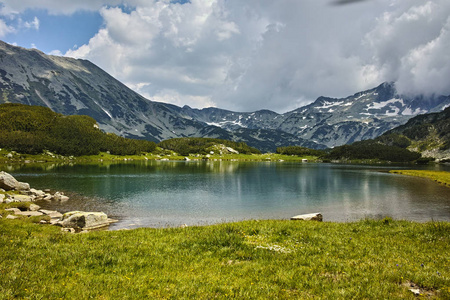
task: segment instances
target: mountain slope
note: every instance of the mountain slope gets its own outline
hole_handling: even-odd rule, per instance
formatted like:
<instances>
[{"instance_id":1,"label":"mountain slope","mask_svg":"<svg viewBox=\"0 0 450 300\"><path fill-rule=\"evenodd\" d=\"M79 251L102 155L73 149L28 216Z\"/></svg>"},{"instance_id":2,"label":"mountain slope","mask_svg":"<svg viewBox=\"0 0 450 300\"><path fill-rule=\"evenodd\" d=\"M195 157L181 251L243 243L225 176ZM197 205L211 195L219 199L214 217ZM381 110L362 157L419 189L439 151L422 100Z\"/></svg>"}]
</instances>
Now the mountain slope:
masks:
<instances>
[{"instance_id":1,"label":"mountain slope","mask_svg":"<svg viewBox=\"0 0 450 300\"><path fill-rule=\"evenodd\" d=\"M450 106L441 112L426 114L417 116L411 119L405 124L388 131L377 139L378 140L386 144L396 144L414 151L421 152L424 157L432 157L438 159L450 159Z\"/></svg>"},{"instance_id":2,"label":"mountain slope","mask_svg":"<svg viewBox=\"0 0 450 300\"><path fill-rule=\"evenodd\" d=\"M322 144L331 147L374 138L395 127L404 124L412 117L420 113L437 112L450 104L450 96L412 97L397 95L394 83L384 83L373 89L358 93L348 97L339 99L335 98L320 97L314 102L308 105L286 113L280 114L267 110L248 113L242 113L223 110L215 108L208 108L200 110L186 106L182 108L181 115L229 130L235 130L239 128L275 130L288 133L300 138Z\"/></svg>"},{"instance_id":3,"label":"mountain slope","mask_svg":"<svg viewBox=\"0 0 450 300\"><path fill-rule=\"evenodd\" d=\"M183 134L195 133L205 125L193 120L182 118L174 111L170 105L149 101L131 90L89 61L46 55L38 50L16 47L0 42L0 87L2 95L0 101L4 103L8 102L44 106L48 107L56 112L68 115L87 115L93 117L99 124L101 129L121 135L158 141ZM176 133L181 128L182 132Z\"/></svg>"},{"instance_id":4,"label":"mountain slope","mask_svg":"<svg viewBox=\"0 0 450 300\"><path fill-rule=\"evenodd\" d=\"M151 140L157 142L170 138L183 137L210 137L244 142L263 151L274 151L279 146L297 145L318 149L351 143L356 141L374 138L395 127L406 123L408 119L420 113L437 112L450 104L450 96L416 97L398 96L393 83L385 83L376 88L341 99L320 97L314 102L304 107L282 114L266 110L245 113L228 111L216 108L194 109L187 106L182 107L148 100L133 91L93 64L88 61L47 55L35 49L26 49L10 45L0 41L0 103L18 103L43 106L66 115L88 115L95 119L102 130L126 137Z\"/></svg>"}]
</instances>

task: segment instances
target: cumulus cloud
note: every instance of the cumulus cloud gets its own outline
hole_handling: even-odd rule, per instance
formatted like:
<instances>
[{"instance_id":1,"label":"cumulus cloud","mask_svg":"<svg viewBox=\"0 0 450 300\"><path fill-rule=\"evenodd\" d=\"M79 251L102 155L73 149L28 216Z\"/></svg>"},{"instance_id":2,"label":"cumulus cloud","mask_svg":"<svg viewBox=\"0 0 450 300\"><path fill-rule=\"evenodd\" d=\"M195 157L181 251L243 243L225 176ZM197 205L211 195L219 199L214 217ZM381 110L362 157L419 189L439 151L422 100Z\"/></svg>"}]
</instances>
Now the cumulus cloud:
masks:
<instances>
[{"instance_id":1,"label":"cumulus cloud","mask_svg":"<svg viewBox=\"0 0 450 300\"><path fill-rule=\"evenodd\" d=\"M39 9L46 10L52 14L71 14L77 11L82 10L86 10L95 11L106 5L119 5L124 1L118 0L76 0L78 1L70 0L38 0L40 1L32 0L1 0L0 4L2 4L2 14L16 14L21 13L28 9Z\"/></svg>"},{"instance_id":2,"label":"cumulus cloud","mask_svg":"<svg viewBox=\"0 0 450 300\"><path fill-rule=\"evenodd\" d=\"M450 2L445 0L424 1L414 0L395 7L392 11L386 12L378 18L377 23L373 30L365 36L368 48L374 55L374 61L381 78L392 81L396 81L399 92L410 94L429 94L433 93L449 95L450 91L448 80L450 72L450 54L448 50L450 45Z\"/></svg>"},{"instance_id":3,"label":"cumulus cloud","mask_svg":"<svg viewBox=\"0 0 450 300\"><path fill-rule=\"evenodd\" d=\"M38 18L37 17L33 17L35 18L31 21L27 21L23 22L23 21L21 22L23 27L27 28L28 29L32 29L39 30L40 22Z\"/></svg>"},{"instance_id":4,"label":"cumulus cloud","mask_svg":"<svg viewBox=\"0 0 450 300\"><path fill-rule=\"evenodd\" d=\"M375 86L385 81L396 81L399 91L407 93L437 93L450 94L450 87L446 81L450 74L449 46L450 42L450 2L446 0L379 0L375 1L335 0L298 1L290 0L193 0L189 1L151 0L42 0L5 0L3 10L20 12L28 8L45 9L54 14L68 14L81 10L99 10L105 24L86 44L68 51L65 55L80 58L89 59L135 90L152 100L196 107L215 106L232 110L249 111L265 108L281 112L307 104L320 96L343 97ZM357 2L358 5L329 5ZM5 26L0 23L0 34Z\"/></svg>"},{"instance_id":5,"label":"cumulus cloud","mask_svg":"<svg viewBox=\"0 0 450 300\"><path fill-rule=\"evenodd\" d=\"M8 34L14 32L15 30L14 28L6 24L6 22L0 19L0 38L2 38Z\"/></svg>"}]
</instances>

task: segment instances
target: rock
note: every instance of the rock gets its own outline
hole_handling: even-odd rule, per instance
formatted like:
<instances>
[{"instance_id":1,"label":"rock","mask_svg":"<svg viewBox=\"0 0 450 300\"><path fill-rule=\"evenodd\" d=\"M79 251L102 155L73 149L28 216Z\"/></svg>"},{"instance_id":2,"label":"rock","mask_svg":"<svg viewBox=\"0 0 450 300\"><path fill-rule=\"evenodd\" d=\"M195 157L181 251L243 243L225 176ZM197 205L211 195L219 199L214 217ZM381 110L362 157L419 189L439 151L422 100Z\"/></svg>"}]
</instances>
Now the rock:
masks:
<instances>
[{"instance_id":1,"label":"rock","mask_svg":"<svg viewBox=\"0 0 450 300\"><path fill-rule=\"evenodd\" d=\"M89 212L73 211L64 214L60 223L62 227L67 228L91 229L102 228L100 227L108 226L110 223L106 214L102 212Z\"/></svg>"},{"instance_id":2,"label":"rock","mask_svg":"<svg viewBox=\"0 0 450 300\"><path fill-rule=\"evenodd\" d=\"M69 200L69 197L65 196L64 193L58 192L56 192L53 196L53 200L59 201L63 202Z\"/></svg>"},{"instance_id":3,"label":"rock","mask_svg":"<svg viewBox=\"0 0 450 300\"><path fill-rule=\"evenodd\" d=\"M227 151L235 154L239 154L240 153L236 150L230 147L226 147L226 149L229 150Z\"/></svg>"},{"instance_id":4,"label":"rock","mask_svg":"<svg viewBox=\"0 0 450 300\"><path fill-rule=\"evenodd\" d=\"M309 220L322 221L323 219L322 214L320 213L310 213L312 214L307 214L299 215L292 217L291 216L291 220Z\"/></svg>"},{"instance_id":5,"label":"rock","mask_svg":"<svg viewBox=\"0 0 450 300\"><path fill-rule=\"evenodd\" d=\"M43 214L43 213L36 211L21 211L17 213L14 214L18 215L30 217L35 216L42 216Z\"/></svg>"},{"instance_id":6,"label":"rock","mask_svg":"<svg viewBox=\"0 0 450 300\"><path fill-rule=\"evenodd\" d=\"M50 218L55 219L59 219L63 217L63 213L62 215L61 213L57 211L54 211L42 209L40 210L39 211L46 215L50 216Z\"/></svg>"},{"instance_id":7,"label":"rock","mask_svg":"<svg viewBox=\"0 0 450 300\"><path fill-rule=\"evenodd\" d=\"M420 289L416 288L411 288L409 289L415 296L419 296L420 294Z\"/></svg>"},{"instance_id":8,"label":"rock","mask_svg":"<svg viewBox=\"0 0 450 300\"><path fill-rule=\"evenodd\" d=\"M5 156L9 159L13 158L13 154L11 153L9 153Z\"/></svg>"},{"instance_id":9,"label":"rock","mask_svg":"<svg viewBox=\"0 0 450 300\"><path fill-rule=\"evenodd\" d=\"M29 208L30 211L39 211L40 207L40 206L35 204L31 204Z\"/></svg>"},{"instance_id":10,"label":"rock","mask_svg":"<svg viewBox=\"0 0 450 300\"><path fill-rule=\"evenodd\" d=\"M17 181L13 176L1 170L0 175L0 188L7 190L5 191L14 190L29 190L30 188L29 184Z\"/></svg>"},{"instance_id":11,"label":"rock","mask_svg":"<svg viewBox=\"0 0 450 300\"><path fill-rule=\"evenodd\" d=\"M18 208L7 208L9 209L5 209L5 211L9 211L14 213L15 214L19 213L20 212L22 211Z\"/></svg>"},{"instance_id":12,"label":"rock","mask_svg":"<svg viewBox=\"0 0 450 300\"><path fill-rule=\"evenodd\" d=\"M0 194L0 203L3 203L6 196L4 194Z\"/></svg>"},{"instance_id":13,"label":"rock","mask_svg":"<svg viewBox=\"0 0 450 300\"><path fill-rule=\"evenodd\" d=\"M50 201L53 199L52 195L48 194L45 194L44 198L41 200Z\"/></svg>"},{"instance_id":14,"label":"rock","mask_svg":"<svg viewBox=\"0 0 450 300\"><path fill-rule=\"evenodd\" d=\"M186 161L190 161L191 159L187 157L184 157L185 162Z\"/></svg>"},{"instance_id":15,"label":"rock","mask_svg":"<svg viewBox=\"0 0 450 300\"><path fill-rule=\"evenodd\" d=\"M33 188L31 188L30 191L31 194L35 196L40 199L44 198L46 194L45 193L45 192L41 190L37 190Z\"/></svg>"},{"instance_id":16,"label":"rock","mask_svg":"<svg viewBox=\"0 0 450 300\"><path fill-rule=\"evenodd\" d=\"M22 195L12 195L12 197L11 197L13 201L11 202L30 202L34 201L34 196Z\"/></svg>"},{"instance_id":17,"label":"rock","mask_svg":"<svg viewBox=\"0 0 450 300\"><path fill-rule=\"evenodd\" d=\"M18 217L17 216L9 215L5 218L8 219L17 219Z\"/></svg>"}]
</instances>

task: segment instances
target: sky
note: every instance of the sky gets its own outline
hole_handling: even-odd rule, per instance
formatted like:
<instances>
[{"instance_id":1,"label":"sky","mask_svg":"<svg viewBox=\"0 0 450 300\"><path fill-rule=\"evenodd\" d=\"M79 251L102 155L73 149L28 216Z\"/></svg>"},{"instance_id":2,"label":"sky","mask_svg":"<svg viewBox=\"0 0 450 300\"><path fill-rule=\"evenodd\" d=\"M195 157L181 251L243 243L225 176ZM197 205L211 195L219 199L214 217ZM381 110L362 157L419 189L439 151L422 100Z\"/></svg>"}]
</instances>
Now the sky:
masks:
<instances>
[{"instance_id":1,"label":"sky","mask_svg":"<svg viewBox=\"0 0 450 300\"><path fill-rule=\"evenodd\" d=\"M320 96L343 97L375 87L384 82L395 81L399 93L413 95L450 94L450 0L196 0L0 0L0 40L26 48L34 47L48 54L88 59L125 84L150 100L201 108L212 106L242 112L268 109L281 113L309 104Z\"/></svg>"}]
</instances>

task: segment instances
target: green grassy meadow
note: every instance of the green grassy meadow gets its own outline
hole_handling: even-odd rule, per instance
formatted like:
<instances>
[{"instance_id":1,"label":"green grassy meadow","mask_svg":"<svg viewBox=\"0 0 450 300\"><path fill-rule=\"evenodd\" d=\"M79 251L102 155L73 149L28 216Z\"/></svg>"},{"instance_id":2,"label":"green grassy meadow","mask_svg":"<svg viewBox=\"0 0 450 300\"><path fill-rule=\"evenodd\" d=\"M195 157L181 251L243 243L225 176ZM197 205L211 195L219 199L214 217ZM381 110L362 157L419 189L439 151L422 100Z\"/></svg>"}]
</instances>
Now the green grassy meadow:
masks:
<instances>
[{"instance_id":1,"label":"green grassy meadow","mask_svg":"<svg viewBox=\"0 0 450 300\"><path fill-rule=\"evenodd\" d=\"M149 228L115 231L103 231L75 234L61 232L59 227L34 224L20 220L0 220L0 299L232 299L418 299L450 299L450 222L415 223L406 221L380 220L364 220L352 223L341 223L289 221L248 221L197 227L153 229ZM422 296L416 296L408 289L412 286L419 288Z\"/></svg>"},{"instance_id":2,"label":"green grassy meadow","mask_svg":"<svg viewBox=\"0 0 450 300\"><path fill-rule=\"evenodd\" d=\"M439 183L450 187L450 172L442 171L419 170L418 170L391 170L390 172L392 173L418 177L427 178L435 181Z\"/></svg>"}]
</instances>

